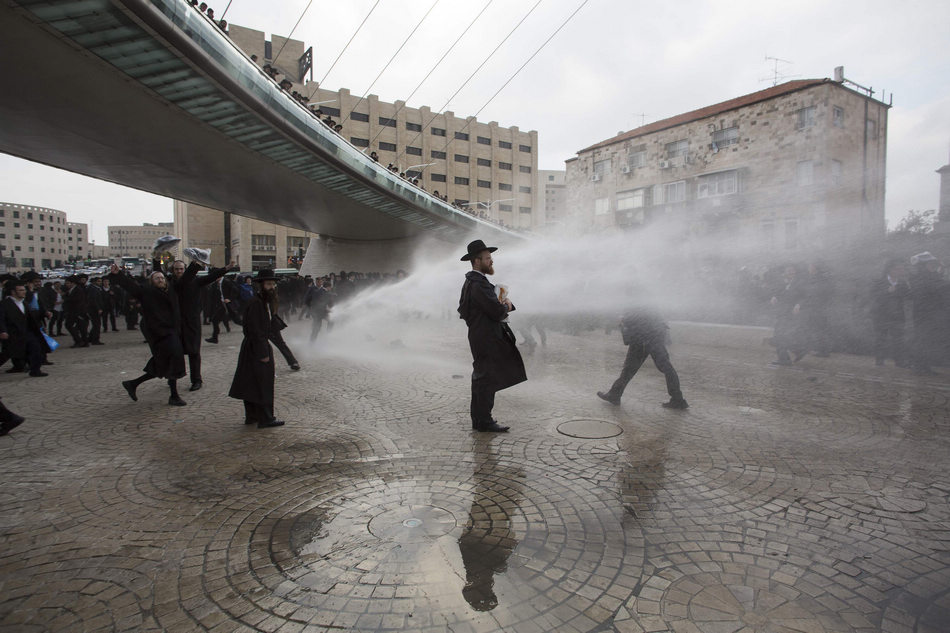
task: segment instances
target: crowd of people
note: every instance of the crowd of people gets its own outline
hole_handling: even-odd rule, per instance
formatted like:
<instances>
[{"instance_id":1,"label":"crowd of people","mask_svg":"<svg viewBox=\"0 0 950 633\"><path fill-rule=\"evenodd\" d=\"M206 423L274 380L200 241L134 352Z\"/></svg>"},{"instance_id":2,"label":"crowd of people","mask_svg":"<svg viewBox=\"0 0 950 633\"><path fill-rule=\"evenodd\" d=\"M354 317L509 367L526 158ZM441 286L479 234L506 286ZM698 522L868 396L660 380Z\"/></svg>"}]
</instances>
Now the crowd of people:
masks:
<instances>
[{"instance_id":1,"label":"crowd of people","mask_svg":"<svg viewBox=\"0 0 950 633\"><path fill-rule=\"evenodd\" d=\"M190 5L203 14L217 26L220 30L226 34L228 33L228 24L223 18L219 19L216 19L214 10L208 6L206 2L198 2L198 0L190 0Z\"/></svg>"}]
</instances>

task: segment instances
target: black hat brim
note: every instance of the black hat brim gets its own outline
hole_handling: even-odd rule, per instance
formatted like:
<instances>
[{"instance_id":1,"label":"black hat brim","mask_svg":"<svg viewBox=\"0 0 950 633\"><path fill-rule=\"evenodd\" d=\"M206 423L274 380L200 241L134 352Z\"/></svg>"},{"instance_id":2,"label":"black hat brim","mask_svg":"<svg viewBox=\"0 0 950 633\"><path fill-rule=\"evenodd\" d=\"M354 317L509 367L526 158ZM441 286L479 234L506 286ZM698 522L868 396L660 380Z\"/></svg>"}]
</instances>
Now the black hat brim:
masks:
<instances>
[{"instance_id":1,"label":"black hat brim","mask_svg":"<svg viewBox=\"0 0 950 633\"><path fill-rule=\"evenodd\" d=\"M474 253L468 253L460 258L460 261L469 261L477 254L486 250L490 252L494 252L498 250L498 247L487 247Z\"/></svg>"}]
</instances>

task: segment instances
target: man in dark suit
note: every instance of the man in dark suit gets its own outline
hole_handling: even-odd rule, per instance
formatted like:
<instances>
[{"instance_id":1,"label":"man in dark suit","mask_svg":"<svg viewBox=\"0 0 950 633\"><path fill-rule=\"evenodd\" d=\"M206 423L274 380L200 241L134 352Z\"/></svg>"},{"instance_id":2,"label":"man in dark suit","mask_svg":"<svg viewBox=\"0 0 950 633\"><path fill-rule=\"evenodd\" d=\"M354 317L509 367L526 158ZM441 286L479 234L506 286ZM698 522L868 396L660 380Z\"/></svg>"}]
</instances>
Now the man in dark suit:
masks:
<instances>
[{"instance_id":1,"label":"man in dark suit","mask_svg":"<svg viewBox=\"0 0 950 633\"><path fill-rule=\"evenodd\" d=\"M49 375L41 371L44 351L48 351L39 326L34 316L25 304L26 286L22 281L15 280L8 282L4 298L0 303L0 340L2 340L3 354L12 359L13 367L8 373L25 372L25 366L29 364L29 376L34 377L44 377Z\"/></svg>"},{"instance_id":2,"label":"man in dark suit","mask_svg":"<svg viewBox=\"0 0 950 633\"><path fill-rule=\"evenodd\" d=\"M78 276L73 275L66 278L65 291L63 302L63 309L66 328L74 340L72 347L89 347L88 336L86 330L87 321L86 312L86 302L85 289L79 282Z\"/></svg>"},{"instance_id":3,"label":"man in dark suit","mask_svg":"<svg viewBox=\"0 0 950 633\"><path fill-rule=\"evenodd\" d=\"M106 302L102 290L100 278L93 278L85 288L87 313L90 326L88 332L88 341L90 345L104 345L101 341L102 323L102 317L106 307Z\"/></svg>"},{"instance_id":4,"label":"man in dark suit","mask_svg":"<svg viewBox=\"0 0 950 633\"><path fill-rule=\"evenodd\" d=\"M903 261L894 259L886 263L882 277L875 280L871 285L870 314L874 330L875 346L874 345L876 365L883 366L886 358L890 356L898 367L906 367L908 362L905 346L905 303L909 296L910 291L907 281L907 272Z\"/></svg>"},{"instance_id":5,"label":"man in dark suit","mask_svg":"<svg viewBox=\"0 0 950 633\"><path fill-rule=\"evenodd\" d=\"M491 415L496 392L520 383L527 379L524 364L516 345L516 338L506 321L509 313L515 309L508 297L500 298L496 292L495 286L488 281L487 276L494 274L492 254L497 247L487 247L482 240L475 240L468 245L466 254L460 260L471 262L472 270L468 272L461 293L458 311L468 326L468 338L473 358L471 416L473 429L482 432L505 432L510 428L499 424Z\"/></svg>"},{"instance_id":6,"label":"man in dark suit","mask_svg":"<svg viewBox=\"0 0 950 633\"><path fill-rule=\"evenodd\" d=\"M648 356L652 357L655 365L665 376L670 400L661 406L674 409L686 409L689 405L682 395L678 376L670 361L669 353L666 347L668 336L668 327L665 321L656 313L646 308L640 308L627 312L622 319L620 326L624 344L628 346L628 352L620 375L608 392L596 392L599 398L618 406L626 386L635 375Z\"/></svg>"}]
</instances>

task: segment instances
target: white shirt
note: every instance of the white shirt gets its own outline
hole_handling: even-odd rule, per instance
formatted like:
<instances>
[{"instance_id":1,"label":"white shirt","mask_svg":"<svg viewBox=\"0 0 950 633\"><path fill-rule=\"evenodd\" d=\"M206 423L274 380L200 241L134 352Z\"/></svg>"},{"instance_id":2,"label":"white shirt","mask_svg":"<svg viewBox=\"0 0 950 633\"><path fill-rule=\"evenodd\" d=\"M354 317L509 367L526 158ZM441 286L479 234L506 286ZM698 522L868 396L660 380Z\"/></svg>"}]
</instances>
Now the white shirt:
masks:
<instances>
[{"instance_id":1,"label":"white shirt","mask_svg":"<svg viewBox=\"0 0 950 633\"><path fill-rule=\"evenodd\" d=\"M19 299L11 295L9 298L15 303L21 312L25 314L24 300L23 299Z\"/></svg>"}]
</instances>

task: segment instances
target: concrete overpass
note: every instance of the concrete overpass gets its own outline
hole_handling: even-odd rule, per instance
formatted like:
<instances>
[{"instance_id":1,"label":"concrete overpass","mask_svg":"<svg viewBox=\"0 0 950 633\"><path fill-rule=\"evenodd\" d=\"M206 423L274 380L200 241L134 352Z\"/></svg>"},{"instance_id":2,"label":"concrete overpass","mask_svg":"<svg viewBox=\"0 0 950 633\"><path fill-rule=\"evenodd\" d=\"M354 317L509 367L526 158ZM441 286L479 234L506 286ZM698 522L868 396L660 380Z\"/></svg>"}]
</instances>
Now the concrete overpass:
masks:
<instances>
[{"instance_id":1,"label":"concrete overpass","mask_svg":"<svg viewBox=\"0 0 950 633\"><path fill-rule=\"evenodd\" d=\"M202 14L184 0L0 0L0 71L4 88L0 93L0 151L81 174L218 209L344 239L405 241L426 235L457 243L472 234L503 243L522 237L491 223L479 220L425 194L378 165L310 115L305 108L284 92Z\"/></svg>"}]
</instances>

